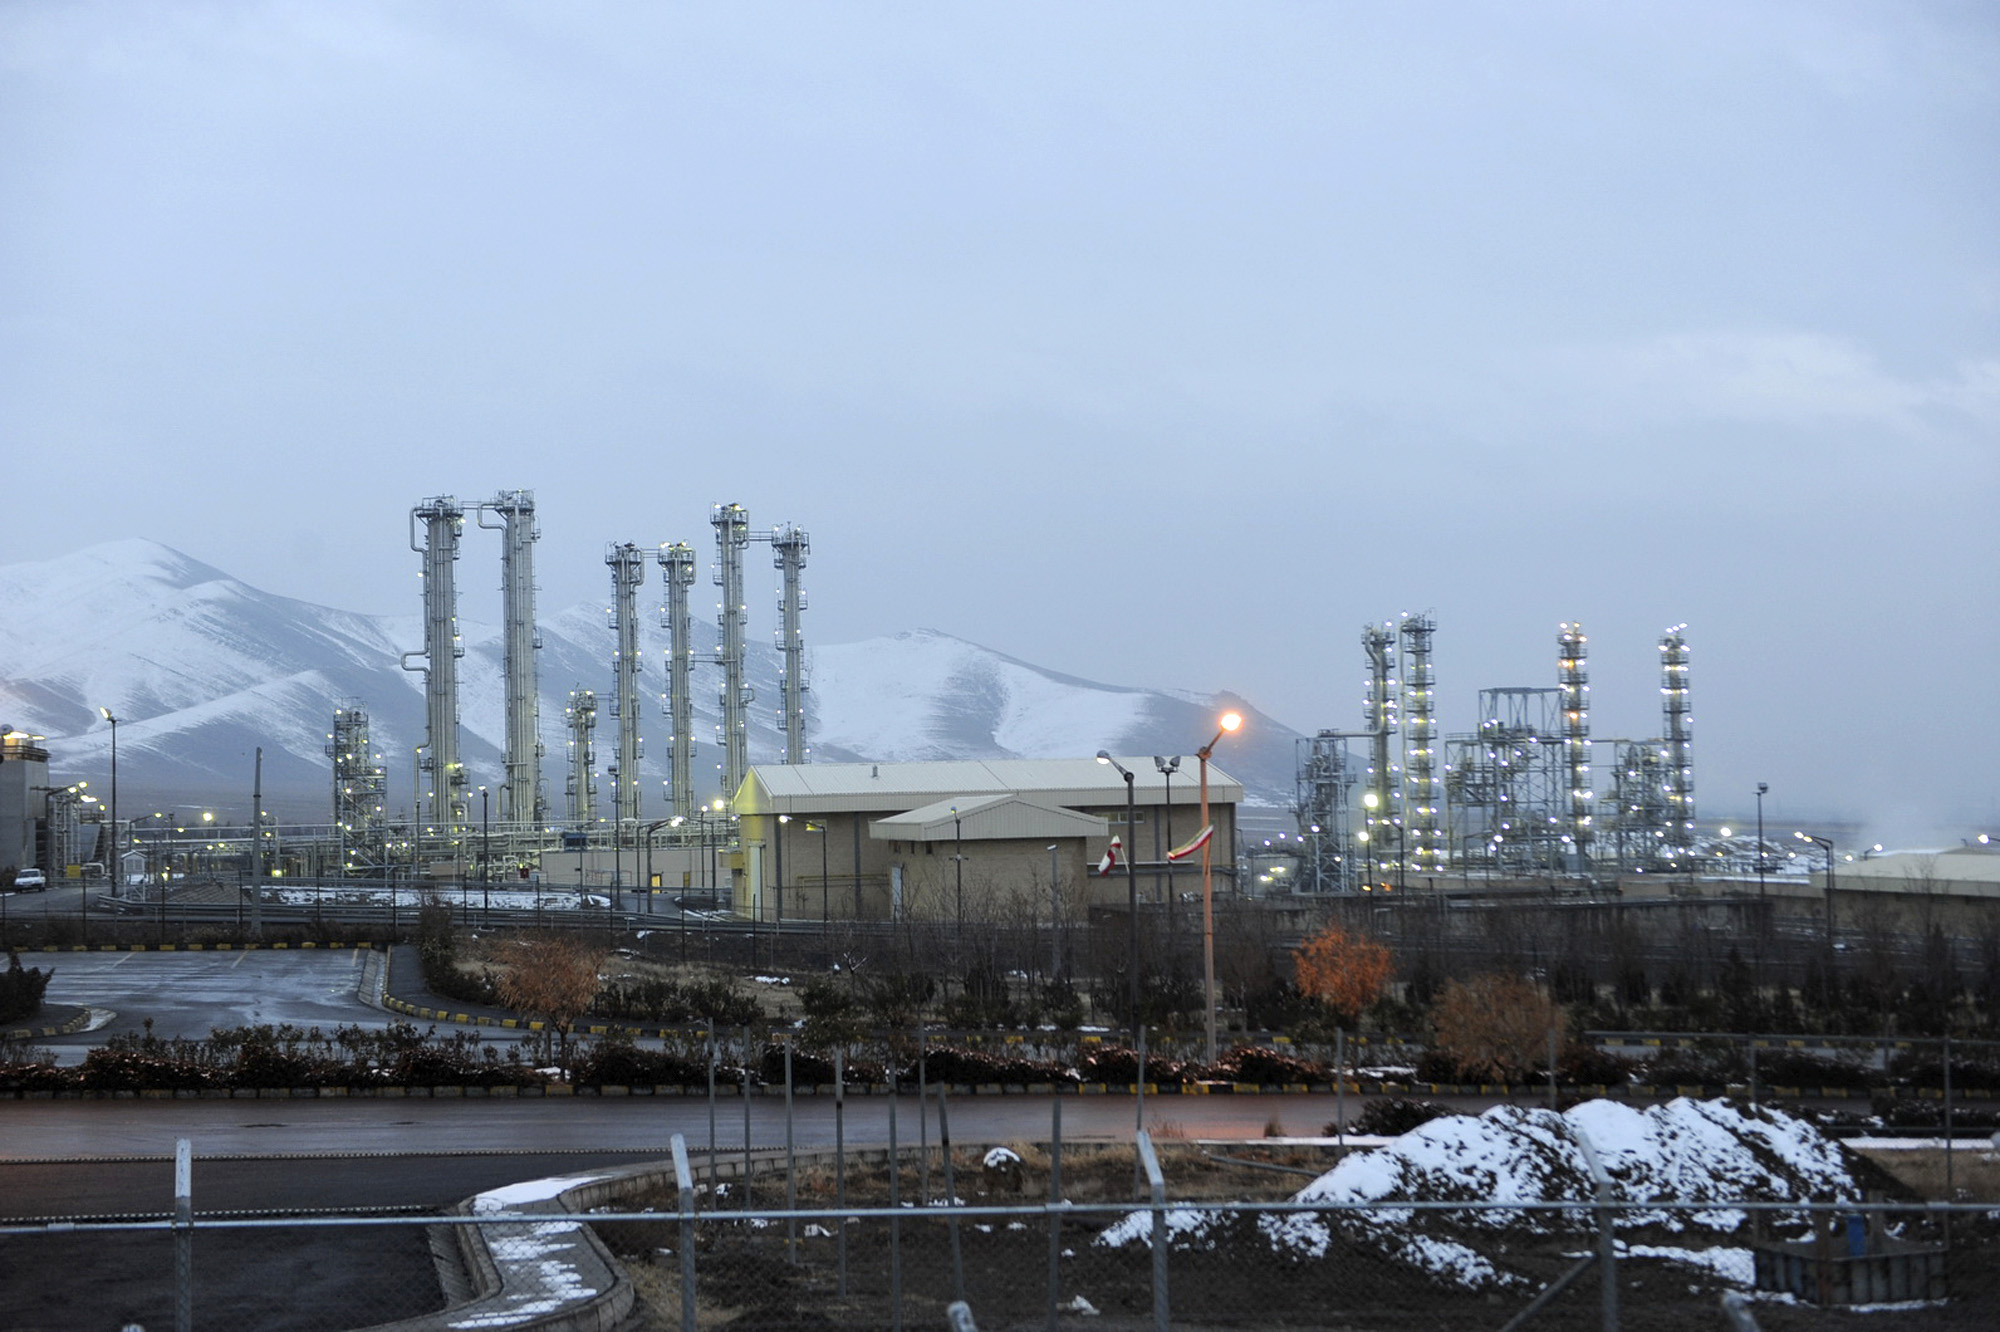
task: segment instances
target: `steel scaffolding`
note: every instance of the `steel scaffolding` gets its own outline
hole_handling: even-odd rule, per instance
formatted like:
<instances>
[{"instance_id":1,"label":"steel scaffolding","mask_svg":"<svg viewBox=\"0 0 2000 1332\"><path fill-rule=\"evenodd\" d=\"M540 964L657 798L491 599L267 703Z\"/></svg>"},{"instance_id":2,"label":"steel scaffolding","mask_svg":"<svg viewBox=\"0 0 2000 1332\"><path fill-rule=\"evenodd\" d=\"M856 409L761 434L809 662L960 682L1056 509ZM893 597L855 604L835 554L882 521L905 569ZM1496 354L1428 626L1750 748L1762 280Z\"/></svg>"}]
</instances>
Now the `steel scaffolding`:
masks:
<instances>
[{"instance_id":1,"label":"steel scaffolding","mask_svg":"<svg viewBox=\"0 0 2000 1332\"><path fill-rule=\"evenodd\" d=\"M720 713L719 742L723 753L722 772L723 798L732 801L747 773L747 710L755 695L746 678L746 644L747 608L744 597L743 556L751 537L747 510L740 504L715 505L711 518L717 542L717 561L714 580L722 592L718 607L718 640L714 652L724 674L719 690Z\"/></svg>"},{"instance_id":2,"label":"steel scaffolding","mask_svg":"<svg viewBox=\"0 0 2000 1332\"><path fill-rule=\"evenodd\" d=\"M1401 766L1394 756L1390 739L1397 734L1395 661L1397 641L1395 629L1386 623L1365 625L1361 642L1368 672L1364 702L1363 729L1370 738L1370 755L1362 798L1363 829L1355 835L1370 879L1399 867L1403 855Z\"/></svg>"},{"instance_id":3,"label":"steel scaffolding","mask_svg":"<svg viewBox=\"0 0 2000 1332\"><path fill-rule=\"evenodd\" d=\"M596 721L596 697L594 691L579 688L571 691L565 713L568 734L569 767L566 785L568 822L572 828L586 831L595 820L596 783L594 745L594 732Z\"/></svg>"},{"instance_id":4,"label":"steel scaffolding","mask_svg":"<svg viewBox=\"0 0 2000 1332\"><path fill-rule=\"evenodd\" d=\"M1567 782L1568 814L1565 835L1569 843L1571 867L1581 872L1589 867L1594 832L1589 727L1589 688L1586 668L1587 640L1579 623L1565 622L1559 628L1558 687L1563 724L1563 749Z\"/></svg>"},{"instance_id":5,"label":"steel scaffolding","mask_svg":"<svg viewBox=\"0 0 2000 1332\"><path fill-rule=\"evenodd\" d=\"M1372 739L1372 733L1325 731L1297 740L1296 803L1298 834L1306 850L1301 865L1301 891L1318 893L1353 892L1357 886L1351 811L1354 787L1361 776L1346 744L1349 739Z\"/></svg>"},{"instance_id":6,"label":"steel scaffolding","mask_svg":"<svg viewBox=\"0 0 2000 1332\"><path fill-rule=\"evenodd\" d=\"M613 818L619 825L636 822L640 816L640 771L641 749L638 677L642 662L638 644L637 591L645 575L645 556L635 544L610 545L604 559L611 572L613 596L612 618L615 636L613 718L617 726L617 766L613 778Z\"/></svg>"},{"instance_id":7,"label":"steel scaffolding","mask_svg":"<svg viewBox=\"0 0 2000 1332\"><path fill-rule=\"evenodd\" d=\"M332 763L333 809L334 832L338 840L340 864L345 874L371 876L385 872L387 864L384 812L386 801L386 769L371 746L369 715L359 705L353 703L337 708L326 751Z\"/></svg>"},{"instance_id":8,"label":"steel scaffolding","mask_svg":"<svg viewBox=\"0 0 2000 1332\"><path fill-rule=\"evenodd\" d=\"M430 795L432 821L446 831L461 829L466 823L466 776L460 756L457 664L464 651L457 629L454 571L464 513L456 498L447 496L427 499L410 512L410 547L423 556L425 638L423 651L403 654L401 664L405 671L421 671L425 674L426 740L419 766L432 780ZM425 533L420 543L416 529L421 522ZM423 666L411 666L413 658L423 658Z\"/></svg>"},{"instance_id":9,"label":"steel scaffolding","mask_svg":"<svg viewBox=\"0 0 2000 1332\"><path fill-rule=\"evenodd\" d=\"M668 691L664 707L671 726L669 792L672 814L685 820L692 817L696 805L692 779L693 737L693 716L691 699L692 635L688 593L696 578L696 558L692 547L683 542L662 546L657 555L667 599L662 612L663 627L668 631Z\"/></svg>"},{"instance_id":10,"label":"steel scaffolding","mask_svg":"<svg viewBox=\"0 0 2000 1332\"><path fill-rule=\"evenodd\" d=\"M1561 865L1567 801L1562 794L1564 778L1562 732L1557 689L1544 687L1504 687L1479 690L1479 730L1476 735L1452 737L1447 743L1446 789L1459 824L1460 856L1503 873L1527 872Z\"/></svg>"},{"instance_id":11,"label":"steel scaffolding","mask_svg":"<svg viewBox=\"0 0 2000 1332\"><path fill-rule=\"evenodd\" d=\"M1422 874L1434 876L1444 865L1442 791L1438 775L1434 671L1432 650L1435 622L1428 614L1405 617L1400 627L1403 649L1401 684L1403 748L1403 793L1399 803L1406 827L1404 840L1409 867Z\"/></svg>"},{"instance_id":12,"label":"steel scaffolding","mask_svg":"<svg viewBox=\"0 0 2000 1332\"><path fill-rule=\"evenodd\" d=\"M504 779L500 789L500 816L502 823L541 825L547 818L547 799L540 768L545 749L539 732L539 699L536 654L541 647L535 616L534 546L539 537L532 490L503 491L477 509L479 526L492 531L486 515L497 515L502 536L502 570L505 738Z\"/></svg>"},{"instance_id":13,"label":"steel scaffolding","mask_svg":"<svg viewBox=\"0 0 2000 1332\"><path fill-rule=\"evenodd\" d=\"M780 625L776 635L781 664L780 681L781 696L780 725L785 738L785 764L798 765L806 762L804 694L808 691L800 616L806 605L800 580L810 546L806 532L785 524L771 532L775 566L781 572L780 603Z\"/></svg>"},{"instance_id":14,"label":"steel scaffolding","mask_svg":"<svg viewBox=\"0 0 2000 1332\"><path fill-rule=\"evenodd\" d=\"M1694 851L1696 816L1692 751L1692 717L1689 692L1689 654L1684 635L1685 623L1668 629L1660 640L1665 765L1664 782L1665 806L1661 853L1676 868L1691 863Z\"/></svg>"}]
</instances>

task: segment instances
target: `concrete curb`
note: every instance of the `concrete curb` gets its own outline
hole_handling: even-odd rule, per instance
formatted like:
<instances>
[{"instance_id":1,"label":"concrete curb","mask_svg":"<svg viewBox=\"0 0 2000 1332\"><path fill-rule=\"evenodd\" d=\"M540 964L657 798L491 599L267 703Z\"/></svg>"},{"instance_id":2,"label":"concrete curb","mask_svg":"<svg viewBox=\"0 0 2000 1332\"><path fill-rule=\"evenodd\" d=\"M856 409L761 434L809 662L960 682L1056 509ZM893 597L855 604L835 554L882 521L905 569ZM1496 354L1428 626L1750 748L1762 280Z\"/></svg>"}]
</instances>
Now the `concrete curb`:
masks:
<instances>
[{"instance_id":1,"label":"concrete curb","mask_svg":"<svg viewBox=\"0 0 2000 1332\"><path fill-rule=\"evenodd\" d=\"M364 1332L440 1332L462 1328L533 1329L549 1332L611 1332L625 1323L637 1303L637 1294L625 1271L585 1221L569 1220L630 1185L625 1176L651 1182L662 1174L656 1165L594 1173L552 1197L518 1204L508 1210L551 1219L432 1227L432 1247L445 1291L469 1292L469 1297L433 1314L371 1327ZM453 1215L470 1217L480 1214L477 1195L454 1206Z\"/></svg>"}]
</instances>

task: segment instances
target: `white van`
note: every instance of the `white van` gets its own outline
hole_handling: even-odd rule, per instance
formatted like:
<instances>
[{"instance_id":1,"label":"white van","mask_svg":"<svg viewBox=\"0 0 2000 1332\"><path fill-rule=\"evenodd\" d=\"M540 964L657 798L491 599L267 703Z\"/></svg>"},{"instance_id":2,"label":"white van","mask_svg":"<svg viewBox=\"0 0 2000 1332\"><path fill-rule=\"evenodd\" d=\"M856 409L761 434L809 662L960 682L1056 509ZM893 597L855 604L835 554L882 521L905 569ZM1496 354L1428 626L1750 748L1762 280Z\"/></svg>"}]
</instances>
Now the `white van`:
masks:
<instances>
[{"instance_id":1,"label":"white van","mask_svg":"<svg viewBox=\"0 0 2000 1332\"><path fill-rule=\"evenodd\" d=\"M44 872L37 868L27 868L16 871L14 889L19 892L46 891L47 883Z\"/></svg>"}]
</instances>

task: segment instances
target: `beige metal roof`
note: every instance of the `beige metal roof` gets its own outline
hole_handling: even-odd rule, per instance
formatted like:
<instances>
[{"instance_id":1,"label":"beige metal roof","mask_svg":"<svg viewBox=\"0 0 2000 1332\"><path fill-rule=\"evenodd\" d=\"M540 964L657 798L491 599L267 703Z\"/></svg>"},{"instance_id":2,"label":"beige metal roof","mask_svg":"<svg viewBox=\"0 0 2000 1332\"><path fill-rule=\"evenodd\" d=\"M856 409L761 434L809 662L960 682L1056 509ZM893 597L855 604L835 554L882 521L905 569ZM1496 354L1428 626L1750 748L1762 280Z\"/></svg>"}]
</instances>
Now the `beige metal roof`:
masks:
<instances>
[{"instance_id":1,"label":"beige metal roof","mask_svg":"<svg viewBox=\"0 0 2000 1332\"><path fill-rule=\"evenodd\" d=\"M873 839L932 842L1101 837L1110 829L1107 820L1011 794L1006 793L942 801L870 822L870 835Z\"/></svg>"},{"instance_id":2,"label":"beige metal roof","mask_svg":"<svg viewBox=\"0 0 2000 1332\"><path fill-rule=\"evenodd\" d=\"M1092 758L1066 759L968 760L919 763L862 763L752 766L733 806L736 814L804 814L843 811L903 812L946 798L1021 792L1056 806L1110 806L1125 801L1125 782L1115 769ZM1151 756L1119 756L1119 762L1135 774L1134 793L1139 804L1164 804L1167 780L1157 772ZM1244 792L1241 784L1211 763L1209 770L1209 795L1213 804L1240 804ZM1173 805L1198 804L1198 773L1194 762L1186 759L1171 783Z\"/></svg>"}]
</instances>

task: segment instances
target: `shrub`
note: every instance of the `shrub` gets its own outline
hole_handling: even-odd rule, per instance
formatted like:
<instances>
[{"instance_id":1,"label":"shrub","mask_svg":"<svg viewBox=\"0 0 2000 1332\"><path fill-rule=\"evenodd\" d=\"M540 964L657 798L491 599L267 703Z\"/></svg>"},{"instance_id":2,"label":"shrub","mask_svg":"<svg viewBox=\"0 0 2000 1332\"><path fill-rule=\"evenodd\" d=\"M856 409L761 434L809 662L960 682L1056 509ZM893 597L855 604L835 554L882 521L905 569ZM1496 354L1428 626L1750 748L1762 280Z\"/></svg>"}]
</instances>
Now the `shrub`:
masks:
<instances>
[{"instance_id":1,"label":"shrub","mask_svg":"<svg viewBox=\"0 0 2000 1332\"><path fill-rule=\"evenodd\" d=\"M1332 1073L1325 1064L1259 1046L1240 1046L1222 1055L1209 1072L1210 1077L1237 1082L1263 1084L1296 1084L1331 1081Z\"/></svg>"},{"instance_id":2,"label":"shrub","mask_svg":"<svg viewBox=\"0 0 2000 1332\"><path fill-rule=\"evenodd\" d=\"M1398 1098L1369 1100L1361 1112L1349 1124L1347 1132L1360 1135L1394 1137L1410 1131L1434 1119L1455 1113L1446 1107L1433 1102ZM1337 1132L1336 1126L1329 1125L1326 1131L1330 1136Z\"/></svg>"},{"instance_id":3,"label":"shrub","mask_svg":"<svg viewBox=\"0 0 2000 1332\"><path fill-rule=\"evenodd\" d=\"M31 1016L40 1010L46 988L53 974L52 970L23 967L16 952L10 949L8 953L8 964L4 973L0 973L0 1022L14 1021Z\"/></svg>"},{"instance_id":4,"label":"shrub","mask_svg":"<svg viewBox=\"0 0 2000 1332\"><path fill-rule=\"evenodd\" d=\"M1550 1031L1563 1025L1562 1011L1535 985L1523 976L1488 973L1465 981L1447 980L1432 1010L1437 1050L1451 1060L1462 1077L1503 1082L1518 1082L1547 1058Z\"/></svg>"},{"instance_id":5,"label":"shrub","mask_svg":"<svg viewBox=\"0 0 2000 1332\"><path fill-rule=\"evenodd\" d=\"M1136 1051L1125 1047L1100 1047L1079 1060L1077 1072L1081 1082L1130 1085L1141 1081ZM1144 1082L1160 1085L1178 1085L1194 1079L1199 1073L1177 1059L1149 1052L1145 1064Z\"/></svg>"},{"instance_id":6,"label":"shrub","mask_svg":"<svg viewBox=\"0 0 2000 1332\"><path fill-rule=\"evenodd\" d=\"M1393 969L1389 948L1362 933L1351 934L1338 923L1330 923L1308 939L1294 952L1299 992L1324 1004L1348 1024L1380 997Z\"/></svg>"},{"instance_id":7,"label":"shrub","mask_svg":"<svg viewBox=\"0 0 2000 1332\"><path fill-rule=\"evenodd\" d=\"M672 1052L640 1048L628 1041L604 1040L579 1047L572 1068L572 1078L581 1085L706 1087L707 1065Z\"/></svg>"}]
</instances>

